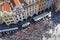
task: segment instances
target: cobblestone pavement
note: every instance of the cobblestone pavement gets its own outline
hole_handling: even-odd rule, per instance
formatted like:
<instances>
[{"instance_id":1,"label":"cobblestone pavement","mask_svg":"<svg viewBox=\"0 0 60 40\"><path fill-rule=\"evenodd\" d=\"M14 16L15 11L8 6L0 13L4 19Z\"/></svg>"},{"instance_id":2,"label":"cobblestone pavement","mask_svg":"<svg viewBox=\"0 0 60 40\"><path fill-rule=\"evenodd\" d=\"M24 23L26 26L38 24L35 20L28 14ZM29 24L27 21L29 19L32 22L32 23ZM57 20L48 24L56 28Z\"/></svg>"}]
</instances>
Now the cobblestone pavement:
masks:
<instances>
[{"instance_id":1,"label":"cobblestone pavement","mask_svg":"<svg viewBox=\"0 0 60 40\"><path fill-rule=\"evenodd\" d=\"M34 24L30 24L29 27L20 31L19 31L13 35L11 36L7 35L9 36L2 39L7 40L42 40L43 36L43 35L47 37L48 35L49 37L48 33L45 32L50 30L48 29L51 29L55 27L55 25L51 22L53 21L48 21L44 20L46 21L40 21Z\"/></svg>"}]
</instances>

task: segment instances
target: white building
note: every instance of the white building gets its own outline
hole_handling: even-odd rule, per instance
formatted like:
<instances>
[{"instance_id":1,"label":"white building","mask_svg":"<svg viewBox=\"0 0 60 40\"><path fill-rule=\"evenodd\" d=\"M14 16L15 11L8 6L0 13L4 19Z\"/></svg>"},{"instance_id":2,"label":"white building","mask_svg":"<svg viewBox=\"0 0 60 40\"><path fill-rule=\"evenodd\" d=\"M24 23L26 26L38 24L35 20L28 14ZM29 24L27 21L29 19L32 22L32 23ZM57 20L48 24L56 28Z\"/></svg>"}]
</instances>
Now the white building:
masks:
<instances>
[{"instance_id":1,"label":"white building","mask_svg":"<svg viewBox=\"0 0 60 40\"><path fill-rule=\"evenodd\" d=\"M22 6L16 6L13 11L13 14L11 15L15 15L16 18L14 18L18 21L16 22L20 21L23 21L23 17Z\"/></svg>"},{"instance_id":2,"label":"white building","mask_svg":"<svg viewBox=\"0 0 60 40\"><path fill-rule=\"evenodd\" d=\"M22 3L24 10L23 11L24 15L23 13L24 17L24 19L26 19L30 16L33 16L34 14L38 14L38 4L36 0L27 0L29 1L24 0L24 2Z\"/></svg>"}]
</instances>

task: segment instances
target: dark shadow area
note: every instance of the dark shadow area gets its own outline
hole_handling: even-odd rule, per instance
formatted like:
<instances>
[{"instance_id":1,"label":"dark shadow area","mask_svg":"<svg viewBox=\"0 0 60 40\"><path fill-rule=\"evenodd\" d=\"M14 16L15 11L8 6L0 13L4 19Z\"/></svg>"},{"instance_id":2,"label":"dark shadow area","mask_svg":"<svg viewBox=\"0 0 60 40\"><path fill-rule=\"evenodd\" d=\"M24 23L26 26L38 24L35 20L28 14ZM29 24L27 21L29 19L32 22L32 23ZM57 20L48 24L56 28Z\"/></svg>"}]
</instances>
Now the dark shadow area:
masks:
<instances>
[{"instance_id":1,"label":"dark shadow area","mask_svg":"<svg viewBox=\"0 0 60 40\"><path fill-rule=\"evenodd\" d=\"M0 24L0 30L7 29L9 28L4 21L3 24Z\"/></svg>"},{"instance_id":2,"label":"dark shadow area","mask_svg":"<svg viewBox=\"0 0 60 40\"><path fill-rule=\"evenodd\" d=\"M37 16L37 14L35 14L31 17L33 17Z\"/></svg>"},{"instance_id":3,"label":"dark shadow area","mask_svg":"<svg viewBox=\"0 0 60 40\"><path fill-rule=\"evenodd\" d=\"M53 22L54 23L57 25L60 24L60 12L52 12L51 16L52 15L51 17Z\"/></svg>"}]
</instances>

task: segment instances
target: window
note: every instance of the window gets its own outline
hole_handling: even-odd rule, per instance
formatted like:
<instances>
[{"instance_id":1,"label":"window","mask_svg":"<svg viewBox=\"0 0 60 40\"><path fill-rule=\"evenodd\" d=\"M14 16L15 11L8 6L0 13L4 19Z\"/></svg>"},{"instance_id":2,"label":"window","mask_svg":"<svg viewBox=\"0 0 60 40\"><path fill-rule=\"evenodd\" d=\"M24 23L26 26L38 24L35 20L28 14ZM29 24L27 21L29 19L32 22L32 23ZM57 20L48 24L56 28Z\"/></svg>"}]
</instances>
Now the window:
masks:
<instances>
[{"instance_id":1,"label":"window","mask_svg":"<svg viewBox=\"0 0 60 40\"><path fill-rule=\"evenodd\" d=\"M39 9L40 11L40 8Z\"/></svg>"},{"instance_id":2,"label":"window","mask_svg":"<svg viewBox=\"0 0 60 40\"><path fill-rule=\"evenodd\" d=\"M3 1L5 0L1 0Z\"/></svg>"},{"instance_id":3,"label":"window","mask_svg":"<svg viewBox=\"0 0 60 40\"><path fill-rule=\"evenodd\" d=\"M34 10L31 11L34 13Z\"/></svg>"},{"instance_id":4,"label":"window","mask_svg":"<svg viewBox=\"0 0 60 40\"><path fill-rule=\"evenodd\" d=\"M20 18L21 20L21 17Z\"/></svg>"},{"instance_id":5,"label":"window","mask_svg":"<svg viewBox=\"0 0 60 40\"><path fill-rule=\"evenodd\" d=\"M24 19L24 16L23 17Z\"/></svg>"},{"instance_id":6,"label":"window","mask_svg":"<svg viewBox=\"0 0 60 40\"><path fill-rule=\"evenodd\" d=\"M35 11L36 13L36 8Z\"/></svg>"},{"instance_id":7,"label":"window","mask_svg":"<svg viewBox=\"0 0 60 40\"><path fill-rule=\"evenodd\" d=\"M42 6L41 9L42 11Z\"/></svg>"},{"instance_id":8,"label":"window","mask_svg":"<svg viewBox=\"0 0 60 40\"><path fill-rule=\"evenodd\" d=\"M27 16L29 16L29 12L28 11Z\"/></svg>"},{"instance_id":9,"label":"window","mask_svg":"<svg viewBox=\"0 0 60 40\"><path fill-rule=\"evenodd\" d=\"M16 20L18 20L17 18Z\"/></svg>"},{"instance_id":10,"label":"window","mask_svg":"<svg viewBox=\"0 0 60 40\"><path fill-rule=\"evenodd\" d=\"M9 18L9 20L12 20L12 18Z\"/></svg>"},{"instance_id":11,"label":"window","mask_svg":"<svg viewBox=\"0 0 60 40\"><path fill-rule=\"evenodd\" d=\"M18 17L16 16L15 16L16 18Z\"/></svg>"},{"instance_id":12,"label":"window","mask_svg":"<svg viewBox=\"0 0 60 40\"><path fill-rule=\"evenodd\" d=\"M8 15L7 15L8 17L10 16Z\"/></svg>"},{"instance_id":13,"label":"window","mask_svg":"<svg viewBox=\"0 0 60 40\"><path fill-rule=\"evenodd\" d=\"M8 19L5 19L6 22Z\"/></svg>"},{"instance_id":14,"label":"window","mask_svg":"<svg viewBox=\"0 0 60 40\"><path fill-rule=\"evenodd\" d=\"M31 6L30 9L31 11Z\"/></svg>"},{"instance_id":15,"label":"window","mask_svg":"<svg viewBox=\"0 0 60 40\"><path fill-rule=\"evenodd\" d=\"M37 8L37 5L34 7Z\"/></svg>"},{"instance_id":16,"label":"window","mask_svg":"<svg viewBox=\"0 0 60 40\"><path fill-rule=\"evenodd\" d=\"M27 10L28 12L28 7Z\"/></svg>"},{"instance_id":17,"label":"window","mask_svg":"<svg viewBox=\"0 0 60 40\"><path fill-rule=\"evenodd\" d=\"M46 4L45 2L44 5Z\"/></svg>"},{"instance_id":18,"label":"window","mask_svg":"<svg viewBox=\"0 0 60 40\"><path fill-rule=\"evenodd\" d=\"M40 2L41 4L41 1Z\"/></svg>"},{"instance_id":19,"label":"window","mask_svg":"<svg viewBox=\"0 0 60 40\"><path fill-rule=\"evenodd\" d=\"M40 4L39 6L41 6Z\"/></svg>"},{"instance_id":20,"label":"window","mask_svg":"<svg viewBox=\"0 0 60 40\"><path fill-rule=\"evenodd\" d=\"M43 7L43 4L42 5Z\"/></svg>"},{"instance_id":21,"label":"window","mask_svg":"<svg viewBox=\"0 0 60 40\"><path fill-rule=\"evenodd\" d=\"M19 16L20 16L20 15L19 14Z\"/></svg>"},{"instance_id":22,"label":"window","mask_svg":"<svg viewBox=\"0 0 60 40\"><path fill-rule=\"evenodd\" d=\"M10 21L13 23L15 21Z\"/></svg>"},{"instance_id":23,"label":"window","mask_svg":"<svg viewBox=\"0 0 60 40\"><path fill-rule=\"evenodd\" d=\"M34 9L34 6L32 6L32 9Z\"/></svg>"},{"instance_id":24,"label":"window","mask_svg":"<svg viewBox=\"0 0 60 40\"><path fill-rule=\"evenodd\" d=\"M49 0L44 0L47 1Z\"/></svg>"},{"instance_id":25,"label":"window","mask_svg":"<svg viewBox=\"0 0 60 40\"><path fill-rule=\"evenodd\" d=\"M4 17L6 17L5 15Z\"/></svg>"},{"instance_id":26,"label":"window","mask_svg":"<svg viewBox=\"0 0 60 40\"><path fill-rule=\"evenodd\" d=\"M29 4L31 4L31 1L29 1Z\"/></svg>"},{"instance_id":27,"label":"window","mask_svg":"<svg viewBox=\"0 0 60 40\"><path fill-rule=\"evenodd\" d=\"M11 22L6 22L9 23Z\"/></svg>"}]
</instances>

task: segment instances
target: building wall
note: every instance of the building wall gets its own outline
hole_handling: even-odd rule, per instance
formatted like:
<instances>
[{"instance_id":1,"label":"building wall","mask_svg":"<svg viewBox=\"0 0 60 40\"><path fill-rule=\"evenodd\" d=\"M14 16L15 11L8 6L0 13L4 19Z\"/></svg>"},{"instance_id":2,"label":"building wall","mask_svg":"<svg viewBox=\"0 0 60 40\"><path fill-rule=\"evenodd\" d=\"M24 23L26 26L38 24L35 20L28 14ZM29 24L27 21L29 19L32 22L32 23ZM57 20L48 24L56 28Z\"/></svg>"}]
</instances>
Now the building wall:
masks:
<instances>
[{"instance_id":1,"label":"building wall","mask_svg":"<svg viewBox=\"0 0 60 40\"><path fill-rule=\"evenodd\" d=\"M16 6L13 11L13 14L11 15L15 15L15 20L16 18L17 22L19 21L23 21L23 13L21 8L23 7L21 6Z\"/></svg>"},{"instance_id":2,"label":"building wall","mask_svg":"<svg viewBox=\"0 0 60 40\"><path fill-rule=\"evenodd\" d=\"M24 6L23 14L24 12L23 16L24 14L24 19L26 19L30 16L33 16L34 14L38 14L38 5L36 0L23 0L29 5Z\"/></svg>"},{"instance_id":3,"label":"building wall","mask_svg":"<svg viewBox=\"0 0 60 40\"><path fill-rule=\"evenodd\" d=\"M15 17L12 15L6 15L8 14L5 15L2 17L4 22L8 25L14 23L16 23Z\"/></svg>"},{"instance_id":4,"label":"building wall","mask_svg":"<svg viewBox=\"0 0 60 40\"><path fill-rule=\"evenodd\" d=\"M39 4L38 2L39 6L39 10L40 12L45 9L45 5L47 1L48 0L38 0Z\"/></svg>"},{"instance_id":5,"label":"building wall","mask_svg":"<svg viewBox=\"0 0 60 40\"><path fill-rule=\"evenodd\" d=\"M28 4L32 4L36 2L38 0L23 0Z\"/></svg>"},{"instance_id":6,"label":"building wall","mask_svg":"<svg viewBox=\"0 0 60 40\"><path fill-rule=\"evenodd\" d=\"M24 12L23 10L24 15L23 13L25 19L26 19L30 16L33 16L34 14L38 14L38 5L36 4L25 8L24 7Z\"/></svg>"}]
</instances>

